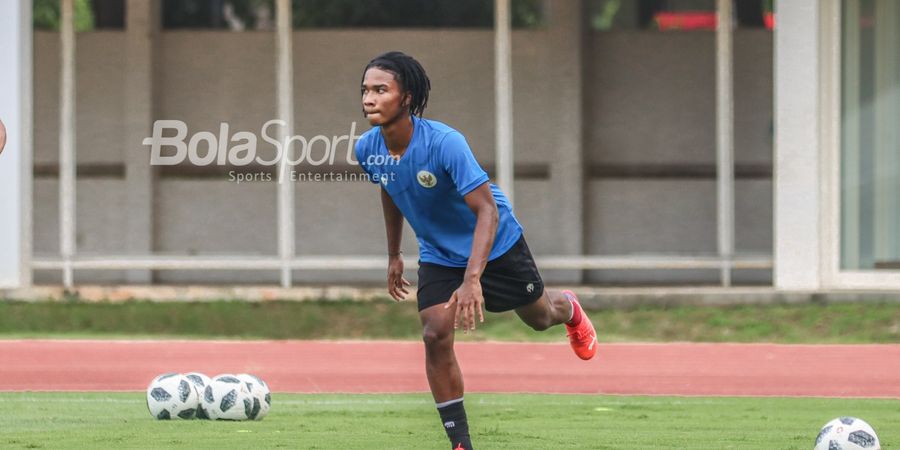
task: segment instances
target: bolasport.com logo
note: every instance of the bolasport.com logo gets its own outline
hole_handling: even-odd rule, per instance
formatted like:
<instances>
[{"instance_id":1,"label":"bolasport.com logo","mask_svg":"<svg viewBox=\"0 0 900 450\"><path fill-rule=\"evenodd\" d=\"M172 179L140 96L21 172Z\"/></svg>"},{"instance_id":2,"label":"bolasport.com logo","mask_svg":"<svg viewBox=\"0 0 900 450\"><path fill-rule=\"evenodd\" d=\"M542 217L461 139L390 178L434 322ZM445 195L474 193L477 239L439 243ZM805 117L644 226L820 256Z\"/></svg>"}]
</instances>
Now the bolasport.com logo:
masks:
<instances>
[{"instance_id":1,"label":"bolasport.com logo","mask_svg":"<svg viewBox=\"0 0 900 450\"><path fill-rule=\"evenodd\" d=\"M210 131L199 131L190 135L187 124L179 120L158 120L154 122L152 135L142 141L143 145L150 146L150 164L156 166L179 166L187 163L196 166L253 167L257 170L232 170L228 172L228 179L235 182L262 181L371 181L367 173L354 167L359 165L354 156L354 144L360 136L356 134L356 122L351 122L348 134L331 136L317 135L310 138L300 135L288 135L284 132L285 120L272 119L262 125L258 134L247 131L231 132L229 123L221 122L217 134ZM398 164L397 160L387 155L370 155L365 165L383 165ZM322 170L323 166L342 167L338 170Z\"/></svg>"}]
</instances>

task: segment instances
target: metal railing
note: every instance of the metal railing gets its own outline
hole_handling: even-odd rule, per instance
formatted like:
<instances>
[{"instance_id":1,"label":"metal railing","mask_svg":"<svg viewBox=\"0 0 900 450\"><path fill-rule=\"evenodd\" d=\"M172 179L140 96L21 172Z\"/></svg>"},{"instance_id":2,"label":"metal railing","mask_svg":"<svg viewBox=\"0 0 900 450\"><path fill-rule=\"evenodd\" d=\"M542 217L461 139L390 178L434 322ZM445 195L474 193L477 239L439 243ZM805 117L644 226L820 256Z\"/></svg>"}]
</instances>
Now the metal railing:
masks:
<instances>
[{"instance_id":1,"label":"metal railing","mask_svg":"<svg viewBox=\"0 0 900 450\"><path fill-rule=\"evenodd\" d=\"M208 256L170 256L156 255L138 256L132 255L104 256L77 256L67 260L57 257L35 257L31 268L40 270L77 269L112 270L146 269L157 270L300 270L351 270L384 269L386 265L385 256L308 256L285 259L275 256L254 256L230 255ZM582 270L615 269L715 269L722 270L745 269L772 269L772 258L767 255L742 255L726 260L716 256L638 255L606 256L592 256L564 255L535 258L541 269L567 269ZM411 264L417 261L415 254L404 258L406 263Z\"/></svg>"}]
</instances>

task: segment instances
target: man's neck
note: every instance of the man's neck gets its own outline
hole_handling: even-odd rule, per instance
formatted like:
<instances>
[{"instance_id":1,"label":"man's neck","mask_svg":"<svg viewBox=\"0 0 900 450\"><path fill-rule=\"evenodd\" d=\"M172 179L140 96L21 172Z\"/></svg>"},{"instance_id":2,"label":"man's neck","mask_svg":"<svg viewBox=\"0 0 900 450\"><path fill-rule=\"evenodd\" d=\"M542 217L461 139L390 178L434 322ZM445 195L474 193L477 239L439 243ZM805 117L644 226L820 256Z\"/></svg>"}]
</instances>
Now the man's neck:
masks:
<instances>
[{"instance_id":1,"label":"man's neck","mask_svg":"<svg viewBox=\"0 0 900 450\"><path fill-rule=\"evenodd\" d=\"M405 152L412 138L414 128L411 116L405 116L381 128L381 132L388 150L390 154L396 158L400 158Z\"/></svg>"}]
</instances>

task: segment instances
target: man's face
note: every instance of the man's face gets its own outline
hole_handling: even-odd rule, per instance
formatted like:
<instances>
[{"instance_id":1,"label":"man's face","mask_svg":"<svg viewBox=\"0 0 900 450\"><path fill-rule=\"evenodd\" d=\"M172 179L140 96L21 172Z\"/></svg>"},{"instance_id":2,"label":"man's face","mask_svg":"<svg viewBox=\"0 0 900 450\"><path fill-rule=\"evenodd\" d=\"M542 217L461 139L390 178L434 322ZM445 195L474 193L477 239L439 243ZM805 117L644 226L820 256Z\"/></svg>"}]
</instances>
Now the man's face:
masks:
<instances>
[{"instance_id":1,"label":"man's face","mask_svg":"<svg viewBox=\"0 0 900 450\"><path fill-rule=\"evenodd\" d=\"M7 138L6 133L6 129L1 119L0 122L0 153L2 153L6 143Z\"/></svg>"},{"instance_id":2,"label":"man's face","mask_svg":"<svg viewBox=\"0 0 900 450\"><path fill-rule=\"evenodd\" d=\"M383 126L392 123L404 114L407 114L409 96L402 93L393 73L374 67L366 71L361 89L363 110L367 119L372 126Z\"/></svg>"}]
</instances>

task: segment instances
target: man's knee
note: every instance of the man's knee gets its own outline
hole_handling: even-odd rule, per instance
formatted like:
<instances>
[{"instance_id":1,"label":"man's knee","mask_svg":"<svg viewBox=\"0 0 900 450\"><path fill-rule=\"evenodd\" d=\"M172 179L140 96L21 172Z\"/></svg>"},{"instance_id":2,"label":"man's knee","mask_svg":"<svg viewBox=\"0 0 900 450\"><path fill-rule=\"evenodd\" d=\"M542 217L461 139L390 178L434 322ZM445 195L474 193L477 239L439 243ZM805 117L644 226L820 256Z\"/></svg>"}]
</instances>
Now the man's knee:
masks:
<instances>
[{"instance_id":1,"label":"man's knee","mask_svg":"<svg viewBox=\"0 0 900 450\"><path fill-rule=\"evenodd\" d=\"M453 329L441 329L444 327L435 327L426 325L423 330L423 340L427 350L431 351L452 348L453 334Z\"/></svg>"}]
</instances>

